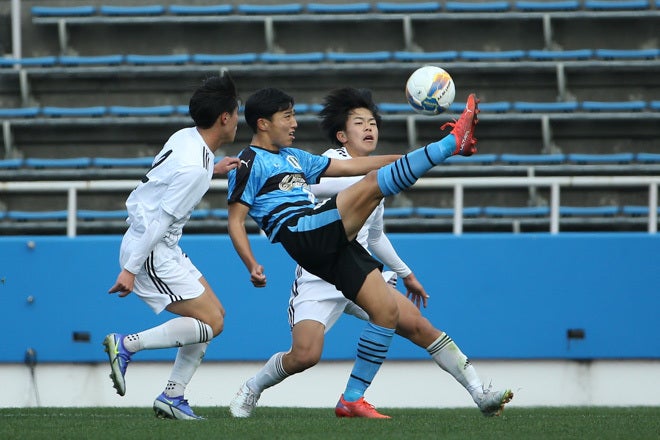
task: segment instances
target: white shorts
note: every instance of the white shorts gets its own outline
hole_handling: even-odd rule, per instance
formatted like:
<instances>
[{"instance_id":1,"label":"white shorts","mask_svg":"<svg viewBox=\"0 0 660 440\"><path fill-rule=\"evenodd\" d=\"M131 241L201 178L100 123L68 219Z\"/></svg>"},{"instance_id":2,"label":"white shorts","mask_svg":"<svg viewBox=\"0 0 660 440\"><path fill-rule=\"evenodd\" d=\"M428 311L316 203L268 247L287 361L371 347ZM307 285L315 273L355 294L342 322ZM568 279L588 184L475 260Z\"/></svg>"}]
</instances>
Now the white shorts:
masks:
<instances>
[{"instance_id":1,"label":"white shorts","mask_svg":"<svg viewBox=\"0 0 660 440\"><path fill-rule=\"evenodd\" d=\"M149 305L156 314L160 313L170 304L177 301L196 298L203 293L204 287L199 280L203 275L183 252L179 246L170 247L160 241L155 247L140 270L136 275L133 292ZM122 241L120 252L120 264L122 268L127 261L132 244L137 239L127 234Z\"/></svg>"},{"instance_id":2,"label":"white shorts","mask_svg":"<svg viewBox=\"0 0 660 440\"><path fill-rule=\"evenodd\" d=\"M299 275L292 286L288 309L289 323L291 328L300 321L311 320L322 323L325 327L325 334L329 331L343 313L349 314L364 320L368 320L369 316L364 310L347 298L331 284L311 274L298 266L296 270ZM397 278L396 272L386 271L381 274L385 281L396 286Z\"/></svg>"}]
</instances>

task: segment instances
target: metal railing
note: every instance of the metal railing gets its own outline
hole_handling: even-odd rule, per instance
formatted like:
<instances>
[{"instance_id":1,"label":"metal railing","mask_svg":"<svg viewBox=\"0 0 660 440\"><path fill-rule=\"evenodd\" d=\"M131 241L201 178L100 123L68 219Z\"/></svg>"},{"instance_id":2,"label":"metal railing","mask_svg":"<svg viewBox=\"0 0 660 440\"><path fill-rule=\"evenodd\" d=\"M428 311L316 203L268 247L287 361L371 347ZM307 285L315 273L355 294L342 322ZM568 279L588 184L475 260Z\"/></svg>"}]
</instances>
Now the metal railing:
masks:
<instances>
[{"instance_id":1,"label":"metal railing","mask_svg":"<svg viewBox=\"0 0 660 440\"><path fill-rule=\"evenodd\" d=\"M550 188L550 222L549 233L556 234L560 232L560 208L561 188L585 188L589 187L610 188L648 188L648 233L657 234L658 213L658 187L660 183L660 176L554 176L550 177L498 177L420 178L413 188L414 190L453 189L454 198L453 203L454 214L453 223L453 234L458 235L463 234L463 212L464 190L470 188ZM121 191L129 192L137 185L135 180L112 180L100 181L46 181L0 182L0 192L20 192L67 193L67 236L75 237L77 233L77 192L86 191L104 192ZM210 191L227 191L227 181L223 179L212 180Z\"/></svg>"}]
</instances>

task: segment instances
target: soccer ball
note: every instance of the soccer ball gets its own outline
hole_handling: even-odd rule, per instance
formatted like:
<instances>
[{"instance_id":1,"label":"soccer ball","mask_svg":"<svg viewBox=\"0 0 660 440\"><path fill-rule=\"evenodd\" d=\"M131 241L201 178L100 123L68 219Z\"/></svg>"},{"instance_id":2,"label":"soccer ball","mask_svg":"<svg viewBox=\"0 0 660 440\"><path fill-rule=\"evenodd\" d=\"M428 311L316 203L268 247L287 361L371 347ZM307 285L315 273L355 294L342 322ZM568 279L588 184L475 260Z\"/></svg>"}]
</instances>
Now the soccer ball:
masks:
<instances>
[{"instance_id":1,"label":"soccer ball","mask_svg":"<svg viewBox=\"0 0 660 440\"><path fill-rule=\"evenodd\" d=\"M421 67L413 72L407 81L405 90L408 103L416 112L427 115L436 115L442 113L453 103L455 96L455 87L454 82L449 73L439 67L429 65Z\"/></svg>"}]
</instances>

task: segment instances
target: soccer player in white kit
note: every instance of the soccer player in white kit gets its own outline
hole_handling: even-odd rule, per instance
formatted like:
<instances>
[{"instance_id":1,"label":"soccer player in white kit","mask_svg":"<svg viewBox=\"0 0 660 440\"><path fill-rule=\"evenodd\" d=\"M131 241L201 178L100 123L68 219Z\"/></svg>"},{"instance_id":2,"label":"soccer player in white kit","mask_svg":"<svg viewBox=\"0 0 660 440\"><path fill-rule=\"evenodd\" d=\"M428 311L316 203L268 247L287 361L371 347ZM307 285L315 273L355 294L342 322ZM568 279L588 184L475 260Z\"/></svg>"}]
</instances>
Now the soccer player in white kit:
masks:
<instances>
[{"instance_id":1,"label":"soccer player in white kit","mask_svg":"<svg viewBox=\"0 0 660 440\"><path fill-rule=\"evenodd\" d=\"M289 320L292 330L292 345L290 351L275 353L258 373L243 384L229 406L234 417L249 417L256 406L261 393L266 389L281 382L288 377L313 366L320 361L325 335L344 312L365 320L369 318L365 311L348 299L331 284L297 266L289 304ZM411 270L397 254L383 230L384 205L382 200L357 235L358 242L378 257L391 271L383 272L383 278L394 287L399 277L403 280L409 299L400 294L395 295L400 317L396 332L427 351L434 361L464 386L485 416L497 416L513 396L510 390L496 391L485 387L468 359L447 334L435 328L418 310L421 305L426 307L429 296ZM324 155L338 160L367 156L376 149L381 120L378 110L368 91L347 88L334 91L326 97L324 107L320 113L322 130L337 147L326 151ZM361 177L322 178L319 184L310 186L313 192L320 199L330 197L358 181ZM345 406L341 398L335 410L337 417L380 417L374 406L365 403L358 412Z\"/></svg>"},{"instance_id":2,"label":"soccer player in white kit","mask_svg":"<svg viewBox=\"0 0 660 440\"><path fill-rule=\"evenodd\" d=\"M208 190L213 174L225 174L239 164L238 158L225 157L214 165L214 153L222 144L233 142L237 129L239 104L236 87L230 75L208 77L190 98L189 111L195 126L182 129L173 134L155 157L151 168L126 201L129 227L122 240L119 259L121 270L109 293L118 293L122 298L134 291L156 314L166 310L179 316L158 326L135 333L112 333L106 336L104 343L111 367L111 378L118 394L124 396L126 391L125 373L128 365L135 353L144 350L179 347L172 371L164 390L154 401L153 408L158 417L191 420L202 418L195 414L184 397L185 389L201 362L211 339L221 333L224 323L224 308L204 277L178 245L183 230L194 209Z\"/></svg>"}]
</instances>

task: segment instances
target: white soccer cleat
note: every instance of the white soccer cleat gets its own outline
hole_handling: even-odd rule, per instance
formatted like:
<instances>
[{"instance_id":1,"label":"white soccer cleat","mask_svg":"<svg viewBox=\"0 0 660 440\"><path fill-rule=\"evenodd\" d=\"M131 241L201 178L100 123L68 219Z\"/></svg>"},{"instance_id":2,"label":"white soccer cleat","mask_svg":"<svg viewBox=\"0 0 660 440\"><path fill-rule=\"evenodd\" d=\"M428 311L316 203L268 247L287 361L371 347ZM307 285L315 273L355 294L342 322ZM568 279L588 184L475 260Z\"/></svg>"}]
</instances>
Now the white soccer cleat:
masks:
<instances>
[{"instance_id":1,"label":"white soccer cleat","mask_svg":"<svg viewBox=\"0 0 660 440\"><path fill-rule=\"evenodd\" d=\"M484 416L489 417L499 416L502 412L505 405L511 401L513 397L512 391L508 389L501 391L493 391L491 385L488 388L482 387L482 391L475 396L474 400Z\"/></svg>"},{"instance_id":2,"label":"white soccer cleat","mask_svg":"<svg viewBox=\"0 0 660 440\"><path fill-rule=\"evenodd\" d=\"M238 418L245 418L250 417L260 398L260 393L255 393L244 383L238 391L229 406L232 416Z\"/></svg>"}]
</instances>

